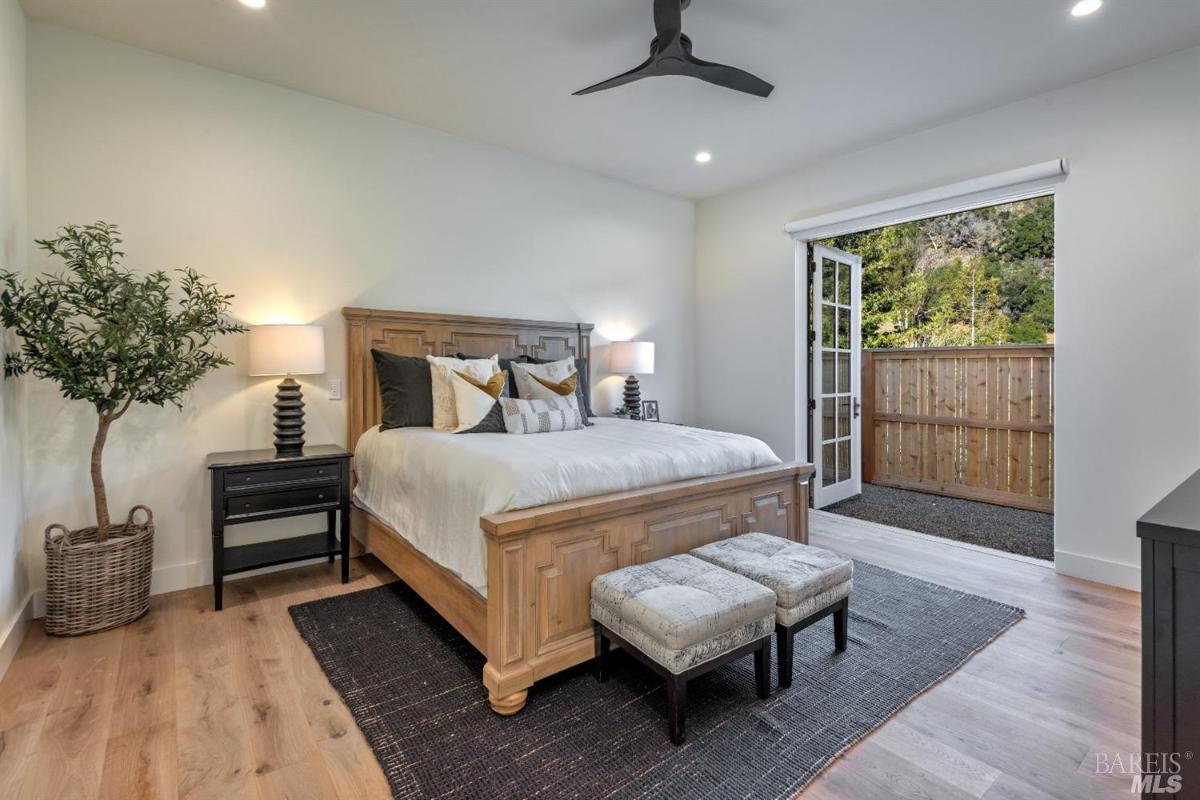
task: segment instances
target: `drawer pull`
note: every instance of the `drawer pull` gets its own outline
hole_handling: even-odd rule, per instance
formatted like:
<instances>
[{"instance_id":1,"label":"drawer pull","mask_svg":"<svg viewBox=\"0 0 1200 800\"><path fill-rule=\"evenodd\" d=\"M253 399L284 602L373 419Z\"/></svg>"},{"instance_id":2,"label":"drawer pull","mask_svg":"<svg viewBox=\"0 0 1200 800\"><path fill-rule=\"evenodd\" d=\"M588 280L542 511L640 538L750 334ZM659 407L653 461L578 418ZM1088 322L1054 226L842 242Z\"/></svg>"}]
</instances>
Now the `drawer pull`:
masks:
<instances>
[{"instance_id":1,"label":"drawer pull","mask_svg":"<svg viewBox=\"0 0 1200 800\"><path fill-rule=\"evenodd\" d=\"M252 481L252 476L247 475L244 479L245 482L248 483Z\"/></svg>"},{"instance_id":2,"label":"drawer pull","mask_svg":"<svg viewBox=\"0 0 1200 800\"><path fill-rule=\"evenodd\" d=\"M323 495L325 494L318 494L317 499L319 500L323 500L325 496Z\"/></svg>"},{"instance_id":3,"label":"drawer pull","mask_svg":"<svg viewBox=\"0 0 1200 800\"><path fill-rule=\"evenodd\" d=\"M326 472L325 471L323 468L321 468L317 470L317 474L322 475Z\"/></svg>"},{"instance_id":4,"label":"drawer pull","mask_svg":"<svg viewBox=\"0 0 1200 800\"><path fill-rule=\"evenodd\" d=\"M244 505L244 509L249 510L251 506L251 504L249 503L245 503Z\"/></svg>"}]
</instances>

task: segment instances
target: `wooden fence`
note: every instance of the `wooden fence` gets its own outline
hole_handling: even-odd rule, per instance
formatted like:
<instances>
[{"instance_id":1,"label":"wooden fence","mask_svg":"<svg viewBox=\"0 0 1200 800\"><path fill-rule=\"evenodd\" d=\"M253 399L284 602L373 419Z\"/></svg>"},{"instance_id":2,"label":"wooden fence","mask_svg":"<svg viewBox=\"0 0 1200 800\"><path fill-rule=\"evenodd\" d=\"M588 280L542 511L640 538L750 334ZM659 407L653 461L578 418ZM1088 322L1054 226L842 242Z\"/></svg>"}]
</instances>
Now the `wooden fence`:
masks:
<instances>
[{"instance_id":1,"label":"wooden fence","mask_svg":"<svg viewBox=\"0 0 1200 800\"><path fill-rule=\"evenodd\" d=\"M867 350L863 352L863 478L866 482L1048 512L1053 512L1053 345Z\"/></svg>"}]
</instances>

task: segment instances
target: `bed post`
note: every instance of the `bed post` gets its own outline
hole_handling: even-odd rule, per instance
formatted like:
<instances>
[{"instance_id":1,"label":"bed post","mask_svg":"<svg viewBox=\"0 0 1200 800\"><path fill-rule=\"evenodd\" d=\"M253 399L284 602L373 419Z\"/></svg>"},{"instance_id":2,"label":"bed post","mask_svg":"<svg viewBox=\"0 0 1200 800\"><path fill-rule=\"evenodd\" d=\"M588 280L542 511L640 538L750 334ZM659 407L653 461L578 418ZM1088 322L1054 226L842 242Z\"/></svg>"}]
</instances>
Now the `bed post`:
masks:
<instances>
[{"instance_id":1,"label":"bed post","mask_svg":"<svg viewBox=\"0 0 1200 800\"><path fill-rule=\"evenodd\" d=\"M532 643L528 626L531 620L527 581L526 546L524 536L504 541L488 536L487 661L484 667L483 678L492 710L503 716L514 715L524 707L528 689L536 680L526 657L526 648Z\"/></svg>"}]
</instances>

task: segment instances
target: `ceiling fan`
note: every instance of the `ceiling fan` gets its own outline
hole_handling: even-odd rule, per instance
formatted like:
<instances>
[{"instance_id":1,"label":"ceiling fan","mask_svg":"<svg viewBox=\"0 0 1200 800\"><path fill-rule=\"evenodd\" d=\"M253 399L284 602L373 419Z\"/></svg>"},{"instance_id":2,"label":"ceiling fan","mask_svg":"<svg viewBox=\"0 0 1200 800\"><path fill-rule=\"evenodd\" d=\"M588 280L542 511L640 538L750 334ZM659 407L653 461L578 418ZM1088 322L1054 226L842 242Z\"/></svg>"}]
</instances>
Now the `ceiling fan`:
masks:
<instances>
[{"instance_id":1,"label":"ceiling fan","mask_svg":"<svg viewBox=\"0 0 1200 800\"><path fill-rule=\"evenodd\" d=\"M692 42L681 30L683 10L690 5L691 0L654 0L653 10L656 35L650 46L650 57L642 64L627 72L575 92L574 95L582 95L617 87L643 78L665 75L678 75L692 77L720 86L766 98L773 91L773 85L745 71L733 67L701 60L692 56Z\"/></svg>"}]
</instances>

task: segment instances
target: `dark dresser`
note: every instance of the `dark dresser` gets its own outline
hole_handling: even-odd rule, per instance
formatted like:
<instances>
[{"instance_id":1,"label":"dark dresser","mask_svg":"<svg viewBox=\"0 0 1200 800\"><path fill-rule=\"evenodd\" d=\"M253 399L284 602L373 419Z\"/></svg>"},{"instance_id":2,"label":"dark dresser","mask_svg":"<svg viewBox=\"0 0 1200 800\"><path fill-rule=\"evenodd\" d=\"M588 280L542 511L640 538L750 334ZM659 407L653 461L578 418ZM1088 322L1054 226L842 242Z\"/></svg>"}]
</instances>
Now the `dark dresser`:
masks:
<instances>
[{"instance_id":1,"label":"dark dresser","mask_svg":"<svg viewBox=\"0 0 1200 800\"><path fill-rule=\"evenodd\" d=\"M1140 519L1136 530L1142 541L1142 632L1143 666L1142 701L1142 748L1145 753L1176 753L1182 782L1176 798L1200 798L1200 472L1196 472Z\"/></svg>"}]
</instances>

